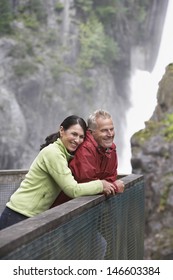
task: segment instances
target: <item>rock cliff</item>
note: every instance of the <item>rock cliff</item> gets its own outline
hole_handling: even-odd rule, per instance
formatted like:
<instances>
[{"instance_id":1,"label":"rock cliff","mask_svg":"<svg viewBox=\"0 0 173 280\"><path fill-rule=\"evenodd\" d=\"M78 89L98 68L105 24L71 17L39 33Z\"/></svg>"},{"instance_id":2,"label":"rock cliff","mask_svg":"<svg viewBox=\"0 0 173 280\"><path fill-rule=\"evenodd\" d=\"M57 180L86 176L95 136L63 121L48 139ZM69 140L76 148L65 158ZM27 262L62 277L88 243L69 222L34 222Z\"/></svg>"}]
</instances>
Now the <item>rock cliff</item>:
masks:
<instances>
[{"instance_id":1,"label":"rock cliff","mask_svg":"<svg viewBox=\"0 0 173 280\"><path fill-rule=\"evenodd\" d=\"M172 215L173 211L173 169L172 165L173 161L173 84L173 64L171 64L166 67L165 73L159 83L159 87L157 95L157 105L151 119L145 123L145 128L134 134L131 139L132 155L132 161L131 159L133 173L138 174L143 174L145 179L146 193L145 202L146 200L146 218L145 241L145 259L173 259L173 219Z\"/></svg>"}]
</instances>

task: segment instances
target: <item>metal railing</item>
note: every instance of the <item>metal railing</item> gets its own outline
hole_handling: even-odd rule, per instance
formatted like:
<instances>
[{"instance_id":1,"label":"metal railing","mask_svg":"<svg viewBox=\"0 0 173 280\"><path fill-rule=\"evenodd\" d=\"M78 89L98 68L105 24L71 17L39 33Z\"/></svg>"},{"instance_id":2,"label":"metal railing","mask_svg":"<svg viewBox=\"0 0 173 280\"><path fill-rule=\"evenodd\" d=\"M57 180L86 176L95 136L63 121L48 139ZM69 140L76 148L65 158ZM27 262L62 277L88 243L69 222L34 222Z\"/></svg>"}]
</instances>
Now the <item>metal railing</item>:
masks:
<instances>
[{"instance_id":1,"label":"metal railing","mask_svg":"<svg viewBox=\"0 0 173 280\"><path fill-rule=\"evenodd\" d=\"M41 214L23 221L10 227L0 231L0 259L34 259L44 259L65 260L72 259L76 260L89 259L117 259L121 260L126 259L143 259L144 251L144 180L142 175L129 174L120 176L125 184L125 189L124 193L107 198L103 195L87 196L74 199L54 208L48 210ZM0 196L2 196L4 185L9 191L10 195L20 183L26 171L16 171L11 172L9 171L0 171Z\"/></svg>"}]
</instances>

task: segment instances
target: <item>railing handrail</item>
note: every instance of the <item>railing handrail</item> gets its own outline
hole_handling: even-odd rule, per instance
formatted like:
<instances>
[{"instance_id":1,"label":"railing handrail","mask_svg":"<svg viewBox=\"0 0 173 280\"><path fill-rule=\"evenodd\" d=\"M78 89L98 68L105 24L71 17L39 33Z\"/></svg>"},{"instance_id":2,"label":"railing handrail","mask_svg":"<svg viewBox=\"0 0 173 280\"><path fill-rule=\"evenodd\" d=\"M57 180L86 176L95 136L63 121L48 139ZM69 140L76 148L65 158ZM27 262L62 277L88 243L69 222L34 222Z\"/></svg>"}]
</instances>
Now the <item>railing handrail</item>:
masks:
<instances>
[{"instance_id":1,"label":"railing handrail","mask_svg":"<svg viewBox=\"0 0 173 280\"><path fill-rule=\"evenodd\" d=\"M96 195L94 196L86 196L78 198L73 199L69 201L54 208L48 210L36 216L23 221L18 224L13 225L7 228L0 231L0 257L2 257L14 250L19 246L19 239L20 241L20 246L25 244L32 240L40 236L67 222L77 215L82 213L88 209L97 205L103 201L107 199L104 195ZM125 192L129 188L133 186L137 181L143 180L143 176L139 175L131 174L121 178L125 184ZM14 170L13 174L20 171ZM10 174L8 169L6 173Z\"/></svg>"},{"instance_id":2,"label":"railing handrail","mask_svg":"<svg viewBox=\"0 0 173 280\"><path fill-rule=\"evenodd\" d=\"M28 169L10 169L6 170L0 170L0 176L3 175L11 175L24 174L28 172Z\"/></svg>"}]
</instances>

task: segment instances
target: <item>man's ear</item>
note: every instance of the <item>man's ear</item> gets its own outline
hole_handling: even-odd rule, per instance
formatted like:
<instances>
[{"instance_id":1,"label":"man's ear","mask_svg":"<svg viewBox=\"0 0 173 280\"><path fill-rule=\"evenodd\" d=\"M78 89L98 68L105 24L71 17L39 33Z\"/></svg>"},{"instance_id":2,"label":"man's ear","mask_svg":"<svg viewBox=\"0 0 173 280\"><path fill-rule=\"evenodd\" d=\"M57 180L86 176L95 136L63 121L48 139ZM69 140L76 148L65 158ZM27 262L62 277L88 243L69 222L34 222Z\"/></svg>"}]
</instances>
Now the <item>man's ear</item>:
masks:
<instances>
[{"instance_id":1,"label":"man's ear","mask_svg":"<svg viewBox=\"0 0 173 280\"><path fill-rule=\"evenodd\" d=\"M88 131L92 134L93 131L89 128L88 127Z\"/></svg>"}]
</instances>

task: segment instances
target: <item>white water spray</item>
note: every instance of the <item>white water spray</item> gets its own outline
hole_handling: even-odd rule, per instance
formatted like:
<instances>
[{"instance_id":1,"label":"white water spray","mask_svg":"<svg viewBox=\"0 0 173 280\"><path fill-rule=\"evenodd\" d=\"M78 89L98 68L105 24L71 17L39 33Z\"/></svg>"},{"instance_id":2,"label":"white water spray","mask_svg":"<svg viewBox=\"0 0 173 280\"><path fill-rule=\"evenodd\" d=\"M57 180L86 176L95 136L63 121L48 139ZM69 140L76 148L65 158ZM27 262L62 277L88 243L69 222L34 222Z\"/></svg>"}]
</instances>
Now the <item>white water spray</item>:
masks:
<instances>
[{"instance_id":1,"label":"white water spray","mask_svg":"<svg viewBox=\"0 0 173 280\"><path fill-rule=\"evenodd\" d=\"M157 98L158 84L162 77L165 72L165 69L167 65L173 62L173 41L172 24L173 4L173 0L169 0L166 17L163 30L160 48L155 66L153 72L150 73L146 71L137 70L132 78L131 83L131 102L132 106L127 113L127 127L126 134L125 145L122 158L119 158L119 164L118 173L122 173L127 174L131 173L131 165L130 161L131 157L131 152L130 139L133 134L141 129L145 128L145 121L149 120L153 113L157 102Z\"/></svg>"}]
</instances>

